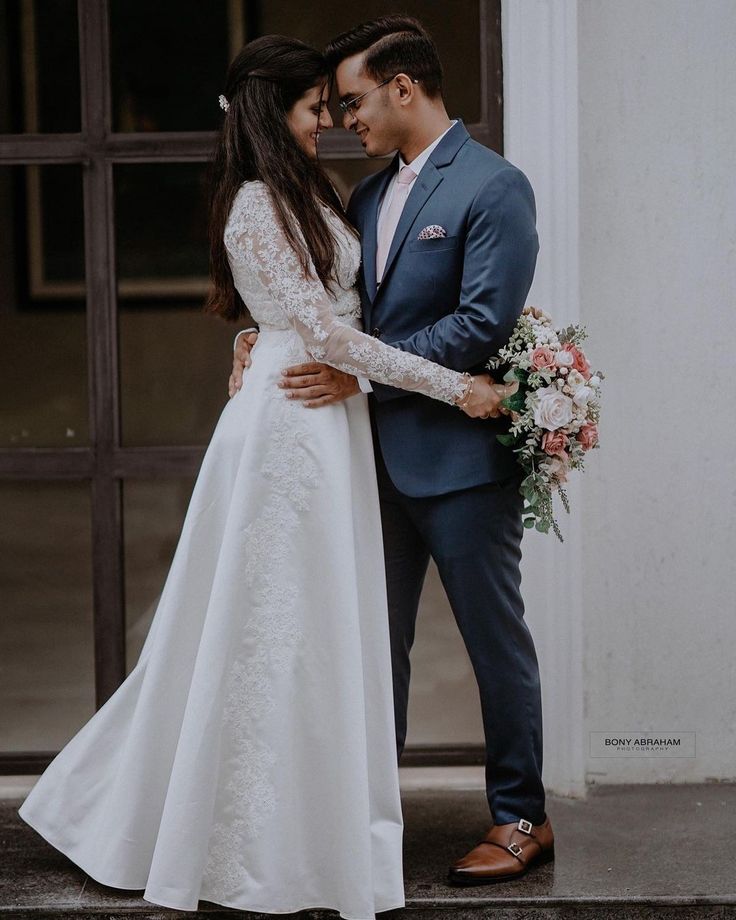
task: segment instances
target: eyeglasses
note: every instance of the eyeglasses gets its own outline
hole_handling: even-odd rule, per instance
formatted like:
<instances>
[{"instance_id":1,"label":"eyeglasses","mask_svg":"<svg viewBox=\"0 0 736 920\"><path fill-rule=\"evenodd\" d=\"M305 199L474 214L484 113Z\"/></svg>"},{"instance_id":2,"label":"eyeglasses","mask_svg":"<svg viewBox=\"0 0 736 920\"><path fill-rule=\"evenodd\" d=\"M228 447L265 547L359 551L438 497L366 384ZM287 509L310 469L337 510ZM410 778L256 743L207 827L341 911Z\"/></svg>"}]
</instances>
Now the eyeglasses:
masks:
<instances>
[{"instance_id":1,"label":"eyeglasses","mask_svg":"<svg viewBox=\"0 0 736 920\"><path fill-rule=\"evenodd\" d=\"M395 74L364 93L347 101L340 101L338 104L343 114L354 114L354 108L359 101L375 90L391 82L399 74ZM412 83L418 83L419 79L412 79Z\"/></svg>"}]
</instances>

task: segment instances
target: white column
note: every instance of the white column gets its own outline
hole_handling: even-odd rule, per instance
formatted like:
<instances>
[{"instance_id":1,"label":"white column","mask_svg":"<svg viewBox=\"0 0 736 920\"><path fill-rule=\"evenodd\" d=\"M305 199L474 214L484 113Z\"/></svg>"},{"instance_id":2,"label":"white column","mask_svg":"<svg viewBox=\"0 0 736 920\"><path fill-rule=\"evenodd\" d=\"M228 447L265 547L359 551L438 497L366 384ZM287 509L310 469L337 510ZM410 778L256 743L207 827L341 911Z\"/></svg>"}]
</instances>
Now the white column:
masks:
<instances>
[{"instance_id":1,"label":"white column","mask_svg":"<svg viewBox=\"0 0 736 920\"><path fill-rule=\"evenodd\" d=\"M535 191L540 248L536 272L528 303L548 309L559 326L580 320L578 250L578 101L577 0L502 0L503 81L504 85L504 156L524 171ZM540 663L543 696L544 746L543 780L549 793L576 796L585 795L585 758L581 552L582 483L573 474L567 490L573 510L569 516L556 500L557 518L565 540L561 544L552 532L546 535L527 530L523 540L522 585L528 622L534 637Z\"/></svg>"}]
</instances>

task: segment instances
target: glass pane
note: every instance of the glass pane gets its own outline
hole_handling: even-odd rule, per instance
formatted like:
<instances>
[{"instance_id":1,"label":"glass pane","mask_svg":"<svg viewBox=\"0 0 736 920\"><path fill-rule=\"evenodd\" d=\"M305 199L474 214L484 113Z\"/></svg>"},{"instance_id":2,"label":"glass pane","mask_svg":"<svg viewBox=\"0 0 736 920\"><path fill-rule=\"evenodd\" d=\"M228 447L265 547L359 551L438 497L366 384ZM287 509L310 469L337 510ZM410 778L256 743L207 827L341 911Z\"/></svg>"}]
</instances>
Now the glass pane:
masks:
<instances>
[{"instance_id":1,"label":"glass pane","mask_svg":"<svg viewBox=\"0 0 736 920\"><path fill-rule=\"evenodd\" d=\"M206 444L228 399L227 385L232 363L232 342L236 329L215 318L205 316L196 310L172 307L164 310L151 307L145 309L124 311L120 316L122 439L124 446L187 445Z\"/></svg>"},{"instance_id":2,"label":"glass pane","mask_svg":"<svg viewBox=\"0 0 736 920\"><path fill-rule=\"evenodd\" d=\"M422 594L414 644L411 653L411 686L409 698L407 745L464 744L483 744L484 737L478 690L472 667L435 564L431 560Z\"/></svg>"},{"instance_id":3,"label":"glass pane","mask_svg":"<svg viewBox=\"0 0 736 920\"><path fill-rule=\"evenodd\" d=\"M445 100L450 117L460 117L468 124L480 121L481 92L480 17L478 0L453 0L451 6L443 0L405 0L400 5L382 0L362 0L357 7L340 0L322 0L320 4L305 8L302 0L287 0L279 3L266 3L259 5L260 14L257 21L257 33L252 30L247 35L276 33L294 36L316 47L323 48L331 38L363 21L383 15L401 13L419 18L431 34L437 46L445 73Z\"/></svg>"},{"instance_id":4,"label":"glass pane","mask_svg":"<svg viewBox=\"0 0 736 920\"><path fill-rule=\"evenodd\" d=\"M159 0L153 5L145 0L113 0L110 6L113 130L125 132L200 130L213 130L220 126L222 112L217 101L229 60L244 43L241 3L223 0Z\"/></svg>"},{"instance_id":5,"label":"glass pane","mask_svg":"<svg viewBox=\"0 0 736 920\"><path fill-rule=\"evenodd\" d=\"M0 167L0 400L0 447L44 447L75 446L88 443L87 374L82 173L80 165Z\"/></svg>"},{"instance_id":6,"label":"glass pane","mask_svg":"<svg viewBox=\"0 0 736 920\"><path fill-rule=\"evenodd\" d=\"M127 480L123 487L126 609L126 674L130 672L137 662L152 620L175 551L193 487L194 479L175 479L171 480Z\"/></svg>"},{"instance_id":7,"label":"glass pane","mask_svg":"<svg viewBox=\"0 0 736 920\"><path fill-rule=\"evenodd\" d=\"M182 297L202 298L207 290L208 253L207 244L207 206L206 163L185 164L161 164L114 165L114 176L117 250L118 292L121 298L135 300Z\"/></svg>"},{"instance_id":8,"label":"glass pane","mask_svg":"<svg viewBox=\"0 0 736 920\"><path fill-rule=\"evenodd\" d=\"M89 486L83 483L0 482L0 646L3 655L0 670L0 737L3 751L58 750L91 716L95 711L92 606L90 510Z\"/></svg>"},{"instance_id":9,"label":"glass pane","mask_svg":"<svg viewBox=\"0 0 736 920\"><path fill-rule=\"evenodd\" d=\"M80 93L77 0L0 0L0 133L80 132Z\"/></svg>"},{"instance_id":10,"label":"glass pane","mask_svg":"<svg viewBox=\"0 0 736 920\"><path fill-rule=\"evenodd\" d=\"M207 211L205 178L206 164L123 165L115 169L121 384L122 438L125 445L206 444L227 398L227 383L231 366L232 340L237 328L201 311L208 285Z\"/></svg>"},{"instance_id":11,"label":"glass pane","mask_svg":"<svg viewBox=\"0 0 736 920\"><path fill-rule=\"evenodd\" d=\"M113 0L110 7L113 104L113 129L119 131L215 130L222 122L218 101L228 63L247 40L269 33L292 35L320 48L333 36L362 20L396 11L396 6L381 0L363 0L357 13L355 8L338 0L325 0L317 6L307 7L299 0L259 4L233 0L215 0L206 4L196 0L159 0L154 9L144 0ZM445 66L447 111L471 124L480 120L480 20L478 0L458 0L452 6L452 28L448 28L448 6L440 0L405 0L400 11L419 17L432 33Z\"/></svg>"}]
</instances>

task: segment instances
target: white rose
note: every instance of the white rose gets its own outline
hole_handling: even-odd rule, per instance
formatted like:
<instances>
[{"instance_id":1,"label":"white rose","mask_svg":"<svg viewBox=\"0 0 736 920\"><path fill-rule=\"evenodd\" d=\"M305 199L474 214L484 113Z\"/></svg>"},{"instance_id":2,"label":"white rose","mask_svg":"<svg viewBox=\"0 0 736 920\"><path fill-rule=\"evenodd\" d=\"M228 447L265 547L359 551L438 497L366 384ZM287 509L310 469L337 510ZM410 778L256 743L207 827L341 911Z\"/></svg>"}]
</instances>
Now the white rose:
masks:
<instances>
[{"instance_id":1,"label":"white rose","mask_svg":"<svg viewBox=\"0 0 736 920\"><path fill-rule=\"evenodd\" d=\"M558 390L556 385L538 389L533 399L535 423L540 427L552 431L569 423L573 417L573 404L570 398Z\"/></svg>"},{"instance_id":2,"label":"white rose","mask_svg":"<svg viewBox=\"0 0 736 920\"><path fill-rule=\"evenodd\" d=\"M579 371L573 369L568 372L566 383L574 389L576 389L585 383L585 379Z\"/></svg>"},{"instance_id":3,"label":"white rose","mask_svg":"<svg viewBox=\"0 0 736 920\"><path fill-rule=\"evenodd\" d=\"M591 387L584 385L577 389L573 397L573 402L578 406L582 407L587 406L588 400L594 395Z\"/></svg>"},{"instance_id":4,"label":"white rose","mask_svg":"<svg viewBox=\"0 0 736 920\"><path fill-rule=\"evenodd\" d=\"M574 358L571 352L567 350L560 349L555 356L555 363L560 367L568 367L572 366Z\"/></svg>"}]
</instances>

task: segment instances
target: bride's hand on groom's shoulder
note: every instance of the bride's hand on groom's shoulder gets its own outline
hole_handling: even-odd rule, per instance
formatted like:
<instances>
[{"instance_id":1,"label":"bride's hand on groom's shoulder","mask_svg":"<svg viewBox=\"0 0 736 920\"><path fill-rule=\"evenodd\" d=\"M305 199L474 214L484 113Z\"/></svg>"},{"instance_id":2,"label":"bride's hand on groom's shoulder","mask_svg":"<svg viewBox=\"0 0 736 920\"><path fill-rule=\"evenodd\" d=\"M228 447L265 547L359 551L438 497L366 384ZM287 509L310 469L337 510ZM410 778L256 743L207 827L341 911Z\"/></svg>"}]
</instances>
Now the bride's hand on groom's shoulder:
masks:
<instances>
[{"instance_id":1,"label":"bride's hand on groom's shoulder","mask_svg":"<svg viewBox=\"0 0 736 920\"><path fill-rule=\"evenodd\" d=\"M244 369L250 366L250 352L258 338L258 332L252 332L246 335L239 335L236 342L233 354L233 366L228 385L228 392L230 399L241 389L243 380Z\"/></svg>"},{"instance_id":2,"label":"bride's hand on groom's shoulder","mask_svg":"<svg viewBox=\"0 0 736 920\"><path fill-rule=\"evenodd\" d=\"M518 381L508 384L497 384L489 374L481 374L473 377L473 385L471 394L460 408L468 415L473 418L498 418L503 415L509 415L509 410L501 404L503 400L512 395L518 390Z\"/></svg>"}]
</instances>

